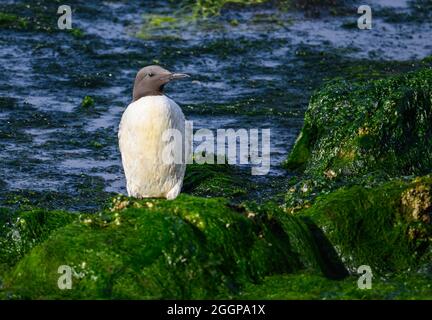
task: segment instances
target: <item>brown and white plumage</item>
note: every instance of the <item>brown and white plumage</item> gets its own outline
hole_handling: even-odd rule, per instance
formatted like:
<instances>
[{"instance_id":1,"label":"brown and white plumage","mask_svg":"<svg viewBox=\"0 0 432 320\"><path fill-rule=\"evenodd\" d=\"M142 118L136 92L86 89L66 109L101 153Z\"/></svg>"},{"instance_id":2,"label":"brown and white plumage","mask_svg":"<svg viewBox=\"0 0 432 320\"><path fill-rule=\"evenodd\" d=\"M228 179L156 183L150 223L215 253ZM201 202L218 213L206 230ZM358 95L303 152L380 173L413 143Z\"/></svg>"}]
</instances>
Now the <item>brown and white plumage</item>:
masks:
<instances>
[{"instance_id":1,"label":"brown and white plumage","mask_svg":"<svg viewBox=\"0 0 432 320\"><path fill-rule=\"evenodd\" d=\"M163 158L163 151L170 141L164 141L163 136L164 132L169 129L177 129L185 138L185 118L181 109L174 101L162 93L163 85L176 77L183 78L185 74L174 74L156 66L143 68L138 74L134 89L134 100L123 113L119 128L119 144L127 185L127 190L129 195L137 198L158 197L173 199L177 197L181 190L186 167L184 161L180 164L172 163L167 165ZM161 81L155 78L158 74L167 78ZM150 82L142 84L143 79ZM159 85L152 87L154 83Z\"/></svg>"}]
</instances>

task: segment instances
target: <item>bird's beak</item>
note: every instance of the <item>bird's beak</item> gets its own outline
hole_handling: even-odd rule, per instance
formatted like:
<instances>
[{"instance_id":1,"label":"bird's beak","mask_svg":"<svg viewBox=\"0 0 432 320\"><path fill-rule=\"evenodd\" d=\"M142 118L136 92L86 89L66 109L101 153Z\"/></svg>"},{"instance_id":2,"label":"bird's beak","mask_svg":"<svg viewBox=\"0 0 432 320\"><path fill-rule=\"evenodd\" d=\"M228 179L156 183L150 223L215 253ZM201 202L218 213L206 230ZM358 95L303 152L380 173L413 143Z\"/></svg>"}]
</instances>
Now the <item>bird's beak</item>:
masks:
<instances>
[{"instance_id":1,"label":"bird's beak","mask_svg":"<svg viewBox=\"0 0 432 320\"><path fill-rule=\"evenodd\" d=\"M180 73L171 73L170 78L170 80L174 80L187 78L190 77L188 74Z\"/></svg>"}]
</instances>

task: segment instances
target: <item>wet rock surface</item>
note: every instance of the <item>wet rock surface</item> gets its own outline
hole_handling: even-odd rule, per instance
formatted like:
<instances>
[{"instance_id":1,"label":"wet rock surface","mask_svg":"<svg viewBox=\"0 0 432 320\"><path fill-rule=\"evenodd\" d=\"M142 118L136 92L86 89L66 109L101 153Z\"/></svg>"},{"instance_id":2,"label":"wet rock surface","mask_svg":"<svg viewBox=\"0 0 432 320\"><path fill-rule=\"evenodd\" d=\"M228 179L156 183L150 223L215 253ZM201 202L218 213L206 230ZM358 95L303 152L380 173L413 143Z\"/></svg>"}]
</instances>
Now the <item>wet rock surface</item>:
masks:
<instances>
[{"instance_id":1,"label":"wet rock surface","mask_svg":"<svg viewBox=\"0 0 432 320\"><path fill-rule=\"evenodd\" d=\"M432 70L428 68L423 70L380 80L362 83L342 82L332 84L318 92L311 100L305 119L305 125L286 163L289 168L297 169L304 168L305 174L332 179L336 178L340 179L358 177L370 172L382 171L389 176L412 175L429 173L432 166L431 142L432 128Z\"/></svg>"},{"instance_id":2,"label":"wet rock surface","mask_svg":"<svg viewBox=\"0 0 432 320\"><path fill-rule=\"evenodd\" d=\"M182 196L172 201L115 199L111 209L96 215L92 214L76 216L74 222L60 228L62 216L49 216L50 224L43 223L52 232L49 238L19 261L4 281L3 295L10 298L31 298L120 299L203 298L234 297L245 282L256 282L266 275L276 272L291 272L295 270L307 270L321 273L319 254L310 234L302 220L285 215L278 207L254 208L254 213L246 209L240 211L229 207L223 199L206 199L188 196ZM74 269L73 290L59 290L57 285L59 265L69 265ZM33 239L38 243L45 234L37 233L26 237L21 226L22 241ZM19 218L19 224L27 224L29 218L34 219L36 214Z\"/></svg>"}]
</instances>

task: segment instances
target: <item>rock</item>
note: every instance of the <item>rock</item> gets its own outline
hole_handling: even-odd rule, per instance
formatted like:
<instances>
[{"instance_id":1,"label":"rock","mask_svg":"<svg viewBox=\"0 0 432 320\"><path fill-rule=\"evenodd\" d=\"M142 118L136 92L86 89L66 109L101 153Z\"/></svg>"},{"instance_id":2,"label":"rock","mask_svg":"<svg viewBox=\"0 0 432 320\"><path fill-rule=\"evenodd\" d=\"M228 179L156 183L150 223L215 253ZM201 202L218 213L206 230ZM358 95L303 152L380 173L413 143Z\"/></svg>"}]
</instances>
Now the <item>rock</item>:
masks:
<instances>
[{"instance_id":1,"label":"rock","mask_svg":"<svg viewBox=\"0 0 432 320\"><path fill-rule=\"evenodd\" d=\"M198 164L194 163L187 166L182 192L198 196L209 197L224 197L229 199L238 198L247 195L252 186L249 176L241 172L233 166L226 164Z\"/></svg>"},{"instance_id":2,"label":"rock","mask_svg":"<svg viewBox=\"0 0 432 320\"><path fill-rule=\"evenodd\" d=\"M319 226L336 249L345 265L351 270L355 270L361 265L369 265L376 273L399 272L419 268L424 264L430 264L432 257L432 226L430 222L431 209L430 194L432 183L432 178L430 175L408 181L404 181L397 179L372 188L367 188L360 186L345 187L326 195L320 196L310 208L302 210L300 214L310 218Z\"/></svg>"},{"instance_id":3,"label":"rock","mask_svg":"<svg viewBox=\"0 0 432 320\"><path fill-rule=\"evenodd\" d=\"M354 83L338 82L328 85L313 96L305 116L304 126L295 145L286 162L287 169L304 171L306 176L336 178L340 180L356 178L371 172L382 172L391 177L406 175L422 175L431 172L432 164L432 97L432 70L428 68L418 71L374 81Z\"/></svg>"},{"instance_id":4,"label":"rock","mask_svg":"<svg viewBox=\"0 0 432 320\"><path fill-rule=\"evenodd\" d=\"M379 80L351 84L339 81L327 86L313 96L306 114L304 126L286 163L287 168L303 172L299 182L290 188L286 197L286 211L302 215L311 219L335 248L346 267L352 271L361 265L370 265L376 273L398 272L419 268L432 258L431 197L431 176L426 175L432 172L432 86L432 69L428 68ZM302 192L307 185L307 192Z\"/></svg>"},{"instance_id":5,"label":"rock","mask_svg":"<svg viewBox=\"0 0 432 320\"><path fill-rule=\"evenodd\" d=\"M68 212L58 211L52 211L37 209L20 212L19 213L5 208L0 208L0 282L1 282L5 272L12 267L27 253L35 246L45 240L55 230L66 225L74 220L78 216Z\"/></svg>"},{"instance_id":6,"label":"rock","mask_svg":"<svg viewBox=\"0 0 432 320\"><path fill-rule=\"evenodd\" d=\"M359 290L358 285L359 275L356 274L340 281L335 281L318 275L303 273L279 275L273 275L265 278L263 282L259 284L249 284L240 294L238 299L251 299L256 300L269 299L282 300L323 299L327 300L332 299L367 299L371 300L396 299L403 299L407 300L416 299L432 299L432 286L430 276L417 274L415 275L397 275L390 278L385 278L373 277L372 286L372 290Z\"/></svg>"},{"instance_id":7,"label":"rock","mask_svg":"<svg viewBox=\"0 0 432 320\"><path fill-rule=\"evenodd\" d=\"M288 216L275 206L257 207L250 216L250 209L232 207L222 198L208 199L182 195L172 201L150 199L140 200L117 198L113 204L113 211L107 210L96 214L80 215L78 219L61 228L57 229L44 241L29 252L5 277L3 294L15 298L49 299L66 298L80 299L117 298L139 299L152 298L198 298L233 297L246 283L259 281L265 275L303 270L308 270L320 274L324 267L312 235L303 221L295 217ZM60 290L57 284L60 275L58 271L60 266L70 266L74 273L72 290Z\"/></svg>"},{"instance_id":8,"label":"rock","mask_svg":"<svg viewBox=\"0 0 432 320\"><path fill-rule=\"evenodd\" d=\"M421 183L421 179L418 184L414 185L412 188L408 189L402 194L401 201L403 211L411 215L413 220L422 222L426 224L432 224L432 193L431 186L426 184Z\"/></svg>"}]
</instances>

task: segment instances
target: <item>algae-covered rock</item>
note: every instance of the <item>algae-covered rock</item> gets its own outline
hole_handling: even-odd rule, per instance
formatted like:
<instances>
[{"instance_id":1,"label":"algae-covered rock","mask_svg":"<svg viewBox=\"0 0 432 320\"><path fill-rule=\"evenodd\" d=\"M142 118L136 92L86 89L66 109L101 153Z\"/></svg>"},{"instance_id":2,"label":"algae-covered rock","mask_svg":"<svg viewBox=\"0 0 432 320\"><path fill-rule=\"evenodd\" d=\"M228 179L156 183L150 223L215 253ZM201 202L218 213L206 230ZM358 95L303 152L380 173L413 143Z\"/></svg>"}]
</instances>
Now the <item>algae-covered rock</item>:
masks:
<instances>
[{"instance_id":1,"label":"algae-covered rock","mask_svg":"<svg viewBox=\"0 0 432 320\"><path fill-rule=\"evenodd\" d=\"M240 171L233 166L226 164L198 164L194 163L187 166L182 192L198 196L211 197L224 197L230 199L244 197L253 186L250 180L250 177Z\"/></svg>"},{"instance_id":2,"label":"algae-covered rock","mask_svg":"<svg viewBox=\"0 0 432 320\"><path fill-rule=\"evenodd\" d=\"M61 211L51 211L40 209L36 209L28 211L17 212L4 208L0 208L0 263L12 265L16 263L20 258L34 246L46 239L53 230L64 226L73 221L77 217L73 213Z\"/></svg>"},{"instance_id":3,"label":"algae-covered rock","mask_svg":"<svg viewBox=\"0 0 432 320\"><path fill-rule=\"evenodd\" d=\"M28 23L26 20L13 14L0 12L0 29L3 28L8 28L15 29L13 28L20 29L24 29L27 27Z\"/></svg>"},{"instance_id":4,"label":"algae-covered rock","mask_svg":"<svg viewBox=\"0 0 432 320\"><path fill-rule=\"evenodd\" d=\"M245 287L239 295L239 299L276 299L280 300L295 299L379 299L432 299L432 278L426 275L412 274L404 274L385 279L377 277L372 277L371 289L360 289L358 285L359 276L348 277L337 282L315 274L301 273L296 274L277 275L266 277L262 284L250 284Z\"/></svg>"},{"instance_id":5,"label":"algae-covered rock","mask_svg":"<svg viewBox=\"0 0 432 320\"><path fill-rule=\"evenodd\" d=\"M150 298L195 298L232 297L245 283L258 281L265 275L305 270L321 273L321 260L312 237L306 225L298 218L286 215L275 206L257 207L255 211L232 207L223 199L206 199L182 195L173 201L159 200L146 200L138 201L127 198L120 198L110 211L85 216L53 232L47 240L35 247L8 273L4 282L3 294L13 298L129 298L133 299ZM60 290L58 284L60 266L70 266L73 270L73 283L71 290Z\"/></svg>"},{"instance_id":6,"label":"algae-covered rock","mask_svg":"<svg viewBox=\"0 0 432 320\"><path fill-rule=\"evenodd\" d=\"M410 269L415 269L423 266L432 267L432 224L431 195L432 179L430 175L410 181L394 180L372 188L367 188L360 186L345 187L329 194L319 197L310 208L302 210L301 214L311 218L323 231L340 255L345 265L355 271L360 265L369 265L376 273L399 272Z\"/></svg>"},{"instance_id":7,"label":"algae-covered rock","mask_svg":"<svg viewBox=\"0 0 432 320\"><path fill-rule=\"evenodd\" d=\"M384 79L367 82L349 83L341 81L328 85L313 96L305 116L304 126L296 143L285 165L290 169L304 170L305 175L335 179L356 177L372 172L383 172L389 176L412 175L420 175L430 173L432 165L432 69L422 70Z\"/></svg>"},{"instance_id":8,"label":"algae-covered rock","mask_svg":"<svg viewBox=\"0 0 432 320\"><path fill-rule=\"evenodd\" d=\"M1 285L5 273L12 267L28 252L35 246L48 238L51 232L72 222L77 216L69 212L57 211L50 211L37 209L20 212L13 211L5 208L0 208L0 283Z\"/></svg>"}]
</instances>

